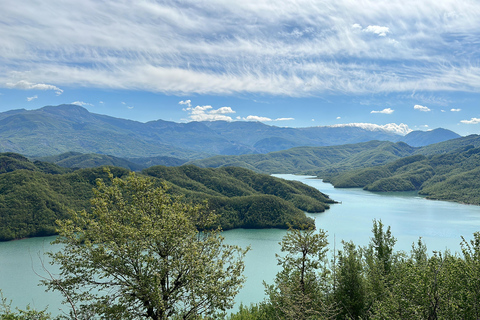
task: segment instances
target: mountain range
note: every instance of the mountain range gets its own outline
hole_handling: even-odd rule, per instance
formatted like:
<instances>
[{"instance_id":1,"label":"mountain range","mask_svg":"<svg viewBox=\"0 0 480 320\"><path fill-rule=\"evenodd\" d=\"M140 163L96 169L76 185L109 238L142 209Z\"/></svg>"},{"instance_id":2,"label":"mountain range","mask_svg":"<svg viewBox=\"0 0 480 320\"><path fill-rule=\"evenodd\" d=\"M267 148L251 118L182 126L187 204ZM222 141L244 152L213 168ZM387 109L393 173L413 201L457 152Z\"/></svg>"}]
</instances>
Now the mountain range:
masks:
<instances>
[{"instance_id":1,"label":"mountain range","mask_svg":"<svg viewBox=\"0 0 480 320\"><path fill-rule=\"evenodd\" d=\"M0 152L15 152L31 157L43 157L56 155L68 152L93 153L125 158L142 158L143 163L177 165L190 160L201 159L217 155L261 154L302 146L328 146L359 143L374 140L397 142L404 141L416 147L460 137L457 133L444 129L438 129L430 131L413 131L404 136L388 130L356 126L340 126L297 128L288 128L271 126L258 122L237 121L233 122L220 121L179 123L161 120L157 120L144 123L92 113L82 107L75 105L48 106L34 110L19 109L0 113Z\"/></svg>"}]
</instances>

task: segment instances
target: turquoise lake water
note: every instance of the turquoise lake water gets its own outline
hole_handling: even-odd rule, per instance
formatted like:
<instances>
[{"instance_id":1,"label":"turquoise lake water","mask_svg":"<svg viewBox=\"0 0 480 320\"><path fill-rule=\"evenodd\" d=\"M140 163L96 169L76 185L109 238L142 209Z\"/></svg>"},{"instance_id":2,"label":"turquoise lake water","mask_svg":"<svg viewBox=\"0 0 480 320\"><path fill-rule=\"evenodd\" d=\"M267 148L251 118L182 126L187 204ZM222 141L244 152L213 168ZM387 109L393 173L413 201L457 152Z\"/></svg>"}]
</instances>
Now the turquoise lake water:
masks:
<instances>
[{"instance_id":1,"label":"turquoise lake water","mask_svg":"<svg viewBox=\"0 0 480 320\"><path fill-rule=\"evenodd\" d=\"M377 193L367 192L360 189L336 189L320 180L304 176L284 175L275 175L283 178L301 181L320 190L341 203L333 205L325 213L308 214L315 219L317 228L327 230L329 237L330 247L340 249L342 239L348 241L352 240L359 245L367 245L371 237L372 219L381 219L384 224L391 226L392 233L397 239L396 250L409 251L413 242L422 237L430 253L434 250L443 251L448 248L453 252L460 251L461 236L471 240L473 232L480 231L480 207L440 201L434 201L423 199L413 192L403 193ZM51 250L50 243L55 237L29 239L0 243L0 286L5 297L13 301L12 306L24 307L28 304L40 310L49 305L49 311L55 314L59 313L61 297L58 293L45 292L43 287L37 285L42 275L46 276L42 266L43 253ZM271 284L275 275L279 270L274 253L279 253L280 248L279 243L287 231L274 229L258 230L237 229L224 232L226 242L243 246L250 245L252 249L246 256L246 268L245 273L247 280L245 286L236 298L237 302L247 304L263 300L264 296L263 280ZM55 267L45 264L51 272L55 272Z\"/></svg>"}]
</instances>

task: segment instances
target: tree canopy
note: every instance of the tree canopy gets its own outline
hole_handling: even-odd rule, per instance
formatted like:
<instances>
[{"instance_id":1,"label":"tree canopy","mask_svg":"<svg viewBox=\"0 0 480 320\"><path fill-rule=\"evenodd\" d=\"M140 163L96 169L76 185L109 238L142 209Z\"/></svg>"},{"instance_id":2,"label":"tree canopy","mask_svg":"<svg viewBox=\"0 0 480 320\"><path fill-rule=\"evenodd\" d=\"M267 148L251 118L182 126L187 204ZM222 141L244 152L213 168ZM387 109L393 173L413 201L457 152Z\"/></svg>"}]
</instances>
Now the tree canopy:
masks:
<instances>
[{"instance_id":1,"label":"tree canopy","mask_svg":"<svg viewBox=\"0 0 480 320\"><path fill-rule=\"evenodd\" d=\"M233 306L233 300L244 281L242 274L244 267L243 258L248 249L224 244L219 229L211 229L215 216L203 206L193 206L167 194L165 186L154 187L151 179L131 173L126 179L115 178L110 173L111 185L99 180L92 200L93 210L72 213L71 219L58 222L60 235L55 242L64 245L59 252L51 253L52 263L60 266L60 275L44 282L50 290L59 290L72 307L72 317L76 319L86 315L90 318L121 319L169 319L173 316L185 319L195 319L200 315L208 317L221 313Z\"/></svg>"}]
</instances>

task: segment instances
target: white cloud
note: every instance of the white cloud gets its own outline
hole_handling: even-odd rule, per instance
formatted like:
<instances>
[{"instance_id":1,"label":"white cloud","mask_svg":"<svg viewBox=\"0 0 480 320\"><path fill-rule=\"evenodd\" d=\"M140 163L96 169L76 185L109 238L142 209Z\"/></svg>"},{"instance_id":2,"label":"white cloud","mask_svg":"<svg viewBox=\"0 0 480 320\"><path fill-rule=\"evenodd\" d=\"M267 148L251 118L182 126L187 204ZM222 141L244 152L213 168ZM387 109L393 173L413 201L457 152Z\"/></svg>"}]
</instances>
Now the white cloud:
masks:
<instances>
[{"instance_id":1,"label":"white cloud","mask_svg":"<svg viewBox=\"0 0 480 320\"><path fill-rule=\"evenodd\" d=\"M324 93L361 93L459 91L480 92L479 52L471 49L480 32L480 1L434 0L403 0L379 1L325 0L320 7L317 1L264 0L224 1L138 1L128 2L109 0L67 1L60 5L31 0L24 0L21 7L16 0L3 0L0 21L2 25L2 45L0 49L0 86L10 88L23 87L62 92L55 84L72 87L112 88L126 90L140 90L173 94L219 94L256 93L286 96L318 96ZM452 49L459 53L452 64Z\"/></svg>"},{"instance_id":2,"label":"white cloud","mask_svg":"<svg viewBox=\"0 0 480 320\"><path fill-rule=\"evenodd\" d=\"M77 101L70 103L72 104L84 107L87 106L91 106L93 107L94 105L90 103L88 103L81 101Z\"/></svg>"},{"instance_id":3,"label":"white cloud","mask_svg":"<svg viewBox=\"0 0 480 320\"><path fill-rule=\"evenodd\" d=\"M338 120L340 120L342 118L339 116L335 118Z\"/></svg>"},{"instance_id":4,"label":"white cloud","mask_svg":"<svg viewBox=\"0 0 480 320\"><path fill-rule=\"evenodd\" d=\"M364 32L373 33L383 37L385 36L390 32L388 27L384 27L375 25L369 25L367 28L363 29Z\"/></svg>"},{"instance_id":5,"label":"white cloud","mask_svg":"<svg viewBox=\"0 0 480 320\"><path fill-rule=\"evenodd\" d=\"M385 109L378 111L372 110L371 113L374 114L391 114L395 111L393 109L389 108L385 108Z\"/></svg>"},{"instance_id":6,"label":"white cloud","mask_svg":"<svg viewBox=\"0 0 480 320\"><path fill-rule=\"evenodd\" d=\"M370 123L349 123L347 124L338 124L330 126L331 127L357 127L368 130L373 131L383 131L403 135L407 134L412 131L408 126L408 125L402 123L400 124L391 123L383 125L379 125Z\"/></svg>"},{"instance_id":7,"label":"white cloud","mask_svg":"<svg viewBox=\"0 0 480 320\"><path fill-rule=\"evenodd\" d=\"M449 111L454 112L459 112L462 110L459 108L453 108Z\"/></svg>"},{"instance_id":8,"label":"white cloud","mask_svg":"<svg viewBox=\"0 0 480 320\"><path fill-rule=\"evenodd\" d=\"M20 80L19 82L13 83L10 82L6 83L6 87L9 88L27 90L54 90L58 96L63 93L63 90L53 85L46 84L40 83L32 83L28 81L24 80Z\"/></svg>"},{"instance_id":9,"label":"white cloud","mask_svg":"<svg viewBox=\"0 0 480 320\"><path fill-rule=\"evenodd\" d=\"M416 110L418 110L424 112L429 112L432 110L428 108L429 107L419 105L415 105L414 108Z\"/></svg>"},{"instance_id":10,"label":"white cloud","mask_svg":"<svg viewBox=\"0 0 480 320\"><path fill-rule=\"evenodd\" d=\"M271 119L271 118L260 116L249 115L249 116L241 118L242 117L237 117L238 120L251 121L265 122L280 121L289 121L296 120L293 118L285 118L287 117L281 118ZM314 121L314 119L311 120Z\"/></svg>"},{"instance_id":11,"label":"white cloud","mask_svg":"<svg viewBox=\"0 0 480 320\"><path fill-rule=\"evenodd\" d=\"M35 96L29 97L27 97L27 101L29 102L34 100L38 98L38 97L36 94Z\"/></svg>"},{"instance_id":12,"label":"white cloud","mask_svg":"<svg viewBox=\"0 0 480 320\"><path fill-rule=\"evenodd\" d=\"M230 114L235 113L237 112L233 111L231 107L221 107L221 108L214 110L210 111L211 114Z\"/></svg>"},{"instance_id":13,"label":"white cloud","mask_svg":"<svg viewBox=\"0 0 480 320\"><path fill-rule=\"evenodd\" d=\"M219 120L228 121L232 121L231 117L225 114L229 114L237 113L229 107L222 107L214 110L212 106L207 105L205 106L197 106L193 108L190 106L182 110L189 112L189 116L190 120L197 121L215 121ZM183 104L190 104L190 102Z\"/></svg>"},{"instance_id":14,"label":"white cloud","mask_svg":"<svg viewBox=\"0 0 480 320\"><path fill-rule=\"evenodd\" d=\"M469 120L461 120L460 122L464 124L476 124L480 123L480 118L472 118Z\"/></svg>"},{"instance_id":15,"label":"white cloud","mask_svg":"<svg viewBox=\"0 0 480 320\"><path fill-rule=\"evenodd\" d=\"M181 101L177 104L184 105L188 105L186 106L191 107L191 100L184 100L186 101Z\"/></svg>"},{"instance_id":16,"label":"white cloud","mask_svg":"<svg viewBox=\"0 0 480 320\"><path fill-rule=\"evenodd\" d=\"M267 117L257 116L250 115L245 118L243 118L243 120L248 121L252 121L267 122L272 121L272 119Z\"/></svg>"}]
</instances>

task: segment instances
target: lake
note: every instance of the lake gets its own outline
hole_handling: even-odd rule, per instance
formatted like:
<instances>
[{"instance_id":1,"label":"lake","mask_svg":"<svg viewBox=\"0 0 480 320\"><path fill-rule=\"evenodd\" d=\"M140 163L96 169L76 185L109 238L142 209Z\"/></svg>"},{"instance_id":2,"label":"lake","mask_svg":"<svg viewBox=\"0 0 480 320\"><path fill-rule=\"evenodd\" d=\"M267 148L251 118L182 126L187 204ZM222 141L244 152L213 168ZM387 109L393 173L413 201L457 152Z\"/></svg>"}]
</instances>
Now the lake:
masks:
<instances>
[{"instance_id":1,"label":"lake","mask_svg":"<svg viewBox=\"0 0 480 320\"><path fill-rule=\"evenodd\" d=\"M308 214L315 219L317 228L326 230L329 236L330 248L341 249L341 240L353 241L358 245L367 245L371 237L372 219L381 219L384 224L391 226L392 233L397 239L396 250L409 251L413 242L422 237L430 253L434 250L443 251L448 248L453 252L460 251L461 236L471 240L473 232L480 230L480 207L440 201L431 201L418 196L415 192L397 193L374 193L356 189L336 189L320 180L305 176L283 175L274 175L286 179L297 180L316 188L327 194L333 199L342 203L333 205L325 213ZM59 293L44 292L44 287L37 286L40 278L36 273L43 275L41 259L43 253L50 250L50 243L55 237L29 239L0 243L0 286L5 297L13 301L12 306L24 307L28 304L38 309L49 305L49 311L56 315L61 307ZM237 229L224 232L226 242L244 247L248 245L252 248L245 258L247 282L235 300L247 304L263 300L264 296L263 280L270 284L279 269L276 263L275 253L279 253L280 248L279 243L287 231L274 229L255 230ZM54 271L52 266L46 264L49 270Z\"/></svg>"}]
</instances>

